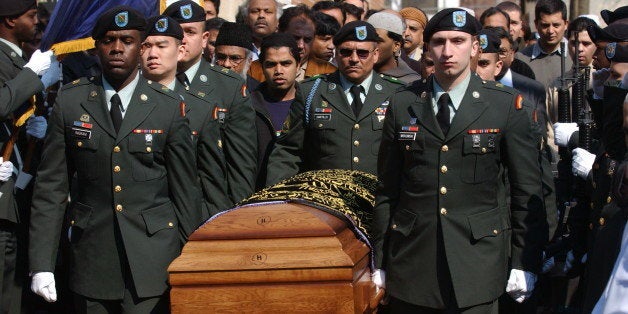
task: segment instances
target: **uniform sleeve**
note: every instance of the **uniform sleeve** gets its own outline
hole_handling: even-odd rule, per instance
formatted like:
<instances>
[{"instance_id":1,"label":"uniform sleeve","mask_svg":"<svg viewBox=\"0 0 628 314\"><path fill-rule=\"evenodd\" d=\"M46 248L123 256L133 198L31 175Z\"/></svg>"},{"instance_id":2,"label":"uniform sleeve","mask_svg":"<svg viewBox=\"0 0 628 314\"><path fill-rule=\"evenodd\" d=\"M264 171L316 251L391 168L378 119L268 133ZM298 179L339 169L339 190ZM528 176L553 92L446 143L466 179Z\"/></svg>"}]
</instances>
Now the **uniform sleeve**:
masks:
<instances>
[{"instance_id":1,"label":"uniform sleeve","mask_svg":"<svg viewBox=\"0 0 628 314\"><path fill-rule=\"evenodd\" d=\"M253 193L255 184L257 160L257 137L255 125L255 112L252 106L250 95L244 95L237 92L231 106L228 120L225 124L223 145L226 162L226 174L229 196L232 203L236 203L248 197ZM246 92L243 86L242 93Z\"/></svg>"},{"instance_id":2,"label":"uniform sleeve","mask_svg":"<svg viewBox=\"0 0 628 314\"><path fill-rule=\"evenodd\" d=\"M43 147L42 159L37 174L37 179L35 183L31 211L29 235L30 233L29 250L30 270L34 272L45 271L54 271L61 230L69 192L69 176L74 175L69 170L65 141L62 108L61 104L69 99L62 93L60 93L53 108L48 124L47 133Z\"/></svg>"},{"instance_id":3,"label":"uniform sleeve","mask_svg":"<svg viewBox=\"0 0 628 314\"><path fill-rule=\"evenodd\" d=\"M548 239L549 229L546 217L543 199L541 164L539 160L539 151L536 133L533 129L532 122L525 110L516 110L514 104L509 106L508 123L504 141L504 158L508 171L511 195L512 253L512 268L538 273L540 269L542 249Z\"/></svg>"},{"instance_id":4,"label":"uniform sleeve","mask_svg":"<svg viewBox=\"0 0 628 314\"><path fill-rule=\"evenodd\" d=\"M403 157L400 153L395 141L395 101L391 97L391 101L386 113L386 117L384 123L378 157L378 175L379 181L376 193L376 203L374 209L374 214L371 237L373 242L376 268L386 268L385 257L385 250L390 219L398 201L400 188L401 168L403 164Z\"/></svg>"},{"instance_id":5,"label":"uniform sleeve","mask_svg":"<svg viewBox=\"0 0 628 314\"><path fill-rule=\"evenodd\" d=\"M194 145L190 135L191 133L187 119L183 117L175 110L166 143L165 154L168 184L170 191L170 196L173 201L175 206L176 216L179 222L179 230L182 241L187 241L188 236L202 223L203 213L200 190L198 184L198 177Z\"/></svg>"},{"instance_id":6,"label":"uniform sleeve","mask_svg":"<svg viewBox=\"0 0 628 314\"><path fill-rule=\"evenodd\" d=\"M0 117L5 118L18 108L32 96L42 91L44 87L39 78L31 69L23 69L13 78L9 77L8 73L0 69L0 84L2 84L0 91Z\"/></svg>"},{"instance_id":7,"label":"uniform sleeve","mask_svg":"<svg viewBox=\"0 0 628 314\"><path fill-rule=\"evenodd\" d=\"M276 141L275 146L269 158L267 169L267 185L273 185L300 172L303 162L303 145L305 133L304 116L305 99L301 93L301 88L297 84L297 91L295 99L291 105L287 120L284 124L282 135Z\"/></svg>"}]
</instances>

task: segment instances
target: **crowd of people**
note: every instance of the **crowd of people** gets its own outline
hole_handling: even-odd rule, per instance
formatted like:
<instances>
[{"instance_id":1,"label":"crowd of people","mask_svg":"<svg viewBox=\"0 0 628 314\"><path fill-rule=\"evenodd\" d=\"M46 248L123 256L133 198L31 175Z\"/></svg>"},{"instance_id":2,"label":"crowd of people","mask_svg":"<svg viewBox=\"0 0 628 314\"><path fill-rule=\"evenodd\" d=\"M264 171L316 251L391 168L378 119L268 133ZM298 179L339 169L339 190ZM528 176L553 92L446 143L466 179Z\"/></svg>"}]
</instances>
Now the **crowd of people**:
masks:
<instances>
[{"instance_id":1,"label":"crowd of people","mask_svg":"<svg viewBox=\"0 0 628 314\"><path fill-rule=\"evenodd\" d=\"M445 8L430 18L419 8L371 10L366 0L317 1L312 7L303 4L283 6L274 0L246 0L232 23L219 17L220 0L177 0L157 16L146 16L131 6L112 6L98 17L91 33L95 48L59 56L37 49L49 15L32 0L0 2L0 144L0 313L169 313L168 267L199 225L259 191L305 171L345 168L378 176L370 238L374 253L373 282L387 293L379 309L381 313L628 313L628 203L626 153L628 125L628 6L600 12L605 28L591 15L569 18L563 0L537 0L532 20L538 36L534 37L520 5L506 0L478 15L466 8Z\"/></svg>"}]
</instances>

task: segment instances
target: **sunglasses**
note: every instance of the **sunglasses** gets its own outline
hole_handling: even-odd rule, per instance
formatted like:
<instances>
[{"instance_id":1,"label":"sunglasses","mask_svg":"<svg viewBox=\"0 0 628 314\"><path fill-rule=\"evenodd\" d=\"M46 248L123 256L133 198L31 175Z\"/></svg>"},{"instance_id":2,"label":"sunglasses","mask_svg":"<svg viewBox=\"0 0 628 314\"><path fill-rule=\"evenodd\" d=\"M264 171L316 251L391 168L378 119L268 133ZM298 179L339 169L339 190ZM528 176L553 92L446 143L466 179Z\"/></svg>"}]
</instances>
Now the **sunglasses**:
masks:
<instances>
[{"instance_id":1,"label":"sunglasses","mask_svg":"<svg viewBox=\"0 0 628 314\"><path fill-rule=\"evenodd\" d=\"M363 59L363 60L368 58L371 52L372 52L376 49L371 50L363 49L347 49L343 48L338 50L339 55L343 57L348 57L352 56L354 51L356 53L359 59Z\"/></svg>"}]
</instances>

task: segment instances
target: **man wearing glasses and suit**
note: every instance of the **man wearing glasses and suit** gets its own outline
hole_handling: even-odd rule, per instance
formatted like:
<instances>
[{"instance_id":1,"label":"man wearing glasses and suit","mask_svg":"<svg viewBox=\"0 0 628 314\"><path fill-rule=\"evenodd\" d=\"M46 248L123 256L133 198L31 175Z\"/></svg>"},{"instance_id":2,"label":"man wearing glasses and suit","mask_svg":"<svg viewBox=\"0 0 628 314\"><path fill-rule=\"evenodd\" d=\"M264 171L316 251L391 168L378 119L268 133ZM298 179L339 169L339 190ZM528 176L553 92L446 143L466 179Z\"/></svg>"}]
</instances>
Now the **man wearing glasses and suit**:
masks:
<instances>
[{"instance_id":1,"label":"man wearing glasses and suit","mask_svg":"<svg viewBox=\"0 0 628 314\"><path fill-rule=\"evenodd\" d=\"M372 25L362 21L354 21L344 25L334 37L334 44L337 48L336 60L338 65L338 70L332 74L316 76L302 82L298 89L288 117L284 124L283 130L269 159L267 183L273 184L301 172L320 169L344 169L357 170L376 174L377 156L388 99L392 92L404 84L396 79L380 75L372 70L379 57L377 44L381 39Z\"/></svg>"}]
</instances>

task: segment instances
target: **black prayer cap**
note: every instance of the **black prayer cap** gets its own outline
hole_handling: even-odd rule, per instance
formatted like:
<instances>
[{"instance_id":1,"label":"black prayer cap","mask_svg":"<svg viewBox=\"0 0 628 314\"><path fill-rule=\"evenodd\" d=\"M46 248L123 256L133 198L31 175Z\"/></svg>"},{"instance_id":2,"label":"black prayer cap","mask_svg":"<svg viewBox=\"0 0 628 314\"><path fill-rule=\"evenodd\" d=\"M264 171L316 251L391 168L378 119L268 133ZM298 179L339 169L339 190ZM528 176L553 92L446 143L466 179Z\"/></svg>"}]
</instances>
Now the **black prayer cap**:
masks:
<instances>
[{"instance_id":1,"label":"black prayer cap","mask_svg":"<svg viewBox=\"0 0 628 314\"><path fill-rule=\"evenodd\" d=\"M183 39L183 31L179 23L171 17L162 15L152 17L147 20L147 27L145 36L169 36L181 40Z\"/></svg>"},{"instance_id":2,"label":"black prayer cap","mask_svg":"<svg viewBox=\"0 0 628 314\"><path fill-rule=\"evenodd\" d=\"M628 41L628 18L625 18L614 22L608 26L603 29L596 25L592 25L587 28L589 35L594 42L602 41L613 42L624 42Z\"/></svg>"},{"instance_id":3,"label":"black prayer cap","mask_svg":"<svg viewBox=\"0 0 628 314\"><path fill-rule=\"evenodd\" d=\"M459 31L468 33L475 36L481 28L481 26L477 19L465 10L460 8L447 8L449 9L444 9L435 14L428 22L423 33L424 42L429 42L433 34L439 31Z\"/></svg>"},{"instance_id":4,"label":"black prayer cap","mask_svg":"<svg viewBox=\"0 0 628 314\"><path fill-rule=\"evenodd\" d=\"M359 21L350 22L341 27L337 34L334 36L333 41L334 45L337 46L344 42L349 41L362 41L379 42L383 41L381 37L379 37L374 27L370 23L363 21Z\"/></svg>"},{"instance_id":5,"label":"black prayer cap","mask_svg":"<svg viewBox=\"0 0 628 314\"><path fill-rule=\"evenodd\" d=\"M491 29L483 29L479 31L478 38L480 48L482 53L499 53L501 42L501 40L495 32Z\"/></svg>"},{"instance_id":6,"label":"black prayer cap","mask_svg":"<svg viewBox=\"0 0 628 314\"><path fill-rule=\"evenodd\" d=\"M167 7L163 14L171 17L179 23L181 24L195 22L204 22L206 15L204 8L200 6L197 2L189 0L181 0L171 4L171 5Z\"/></svg>"},{"instance_id":7,"label":"black prayer cap","mask_svg":"<svg viewBox=\"0 0 628 314\"><path fill-rule=\"evenodd\" d=\"M611 42L606 46L605 53L606 57L612 62L624 63L628 62L628 44L624 43Z\"/></svg>"},{"instance_id":8,"label":"black prayer cap","mask_svg":"<svg viewBox=\"0 0 628 314\"><path fill-rule=\"evenodd\" d=\"M20 15L33 8L36 8L36 0L2 0L0 3L0 16L13 16Z\"/></svg>"},{"instance_id":9,"label":"black prayer cap","mask_svg":"<svg viewBox=\"0 0 628 314\"><path fill-rule=\"evenodd\" d=\"M252 42L253 42L252 36L250 28L246 25L242 23L224 22L220 28L218 35L215 42L215 47L222 46L236 46L244 48L253 51L254 49Z\"/></svg>"},{"instance_id":10,"label":"black prayer cap","mask_svg":"<svg viewBox=\"0 0 628 314\"><path fill-rule=\"evenodd\" d=\"M92 31L92 38L96 40L101 39L108 31L129 30L136 30L143 32L145 28L146 21L142 13L129 6L121 5L112 8L100 15Z\"/></svg>"},{"instance_id":11,"label":"black prayer cap","mask_svg":"<svg viewBox=\"0 0 628 314\"><path fill-rule=\"evenodd\" d=\"M608 26L609 25L616 21L626 18L628 18L628 6L624 6L617 8L615 11L611 11L606 9L601 11L600 14L602 18L605 22Z\"/></svg>"}]
</instances>

